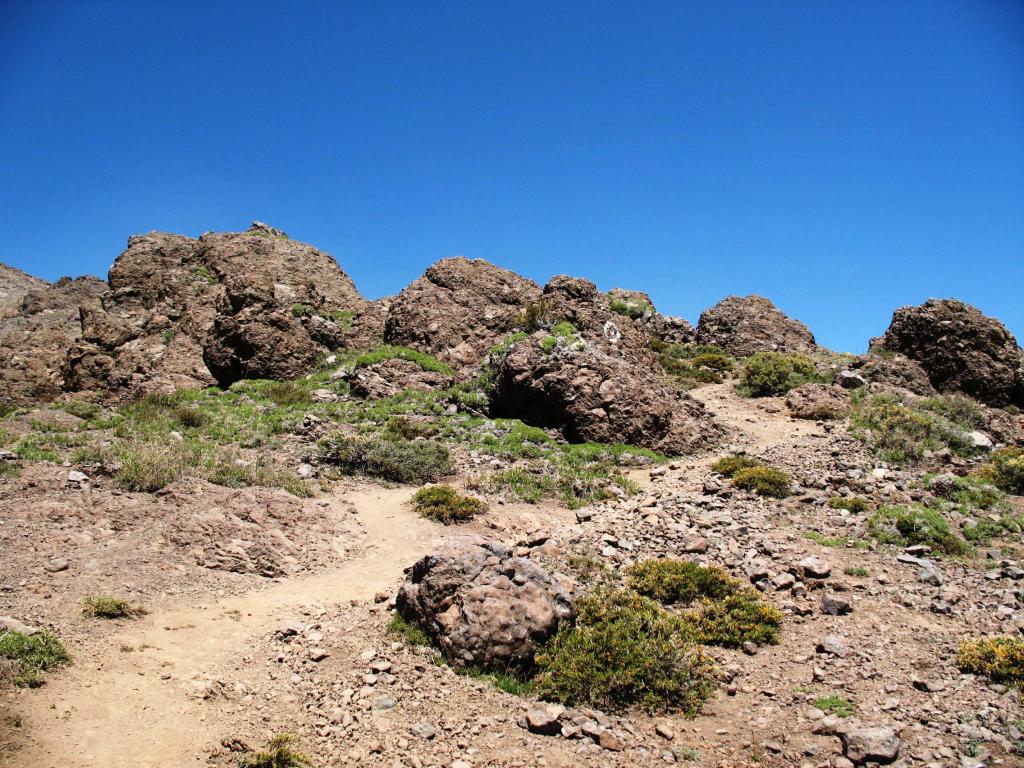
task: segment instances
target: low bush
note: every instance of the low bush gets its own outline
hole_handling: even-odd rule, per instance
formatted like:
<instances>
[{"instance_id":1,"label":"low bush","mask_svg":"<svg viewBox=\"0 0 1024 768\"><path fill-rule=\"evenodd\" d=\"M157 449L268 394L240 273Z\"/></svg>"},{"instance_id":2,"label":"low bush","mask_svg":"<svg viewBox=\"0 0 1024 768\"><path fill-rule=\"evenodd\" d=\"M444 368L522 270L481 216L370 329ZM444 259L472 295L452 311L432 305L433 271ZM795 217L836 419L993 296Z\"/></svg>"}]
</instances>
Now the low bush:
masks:
<instances>
[{"instance_id":1,"label":"low bush","mask_svg":"<svg viewBox=\"0 0 1024 768\"><path fill-rule=\"evenodd\" d=\"M1024 639L1005 636L995 636L982 638L966 639L960 642L958 657L958 665L962 671L986 676L995 682L1015 684L1019 685L1024 683Z\"/></svg>"},{"instance_id":2,"label":"low bush","mask_svg":"<svg viewBox=\"0 0 1024 768\"><path fill-rule=\"evenodd\" d=\"M287 734L280 734L271 739L266 749L243 758L240 763L240 768L310 768L314 765L307 756L293 749L291 745L295 742L295 737Z\"/></svg>"},{"instance_id":3,"label":"low bush","mask_svg":"<svg viewBox=\"0 0 1024 768\"><path fill-rule=\"evenodd\" d=\"M434 482L453 472L449 451L444 445L435 442L394 440L379 438L358 439L343 435L334 435L324 438L318 445L318 455L321 462L333 465L348 473L359 473L404 483L419 483Z\"/></svg>"},{"instance_id":4,"label":"low bush","mask_svg":"<svg viewBox=\"0 0 1024 768\"><path fill-rule=\"evenodd\" d=\"M730 455L718 459L710 465L711 470L727 477L731 478L738 472L744 469L763 466L763 462L751 456L745 455Z\"/></svg>"},{"instance_id":5,"label":"low bush","mask_svg":"<svg viewBox=\"0 0 1024 768\"><path fill-rule=\"evenodd\" d=\"M740 378L739 391L741 395L748 397L760 397L781 395L796 387L809 382L819 382L825 380L817 371L813 360L798 354L783 354L775 352L759 352L746 359Z\"/></svg>"},{"instance_id":6,"label":"low bush","mask_svg":"<svg viewBox=\"0 0 1024 768\"><path fill-rule=\"evenodd\" d=\"M975 427L970 423L953 422L946 414L957 415L963 410L958 406L939 408L936 403L945 402L942 396L916 400L893 393L870 394L859 390L854 393L849 417L852 434L870 446L878 458L895 463L920 461L926 451L946 448L959 455L972 455L978 451L967 435Z\"/></svg>"},{"instance_id":7,"label":"low bush","mask_svg":"<svg viewBox=\"0 0 1024 768\"><path fill-rule=\"evenodd\" d=\"M428 354L404 347L387 345L383 345L375 349L359 355L352 364L354 369L371 365L391 359L400 359L416 363L423 371L435 372L452 375L455 371L448 365Z\"/></svg>"},{"instance_id":8,"label":"low bush","mask_svg":"<svg viewBox=\"0 0 1024 768\"><path fill-rule=\"evenodd\" d=\"M1024 495L1024 448L1014 447L1009 447L996 450L992 454L990 463L986 464L978 473L981 478L989 481L1002 491L1015 495Z\"/></svg>"},{"instance_id":9,"label":"low bush","mask_svg":"<svg viewBox=\"0 0 1024 768\"><path fill-rule=\"evenodd\" d=\"M640 298L628 299L613 297L611 300L611 308L614 312L632 319L637 319L644 316L645 313L652 310L652 306L646 301Z\"/></svg>"},{"instance_id":10,"label":"low bush","mask_svg":"<svg viewBox=\"0 0 1024 768\"><path fill-rule=\"evenodd\" d=\"M436 435L439 431L438 427L433 423L416 421L403 416L396 416L388 419L385 429L388 434L393 435L401 439L408 440L412 440L419 437L431 437Z\"/></svg>"},{"instance_id":11,"label":"low bush","mask_svg":"<svg viewBox=\"0 0 1024 768\"><path fill-rule=\"evenodd\" d=\"M700 598L720 599L737 592L739 588L739 582L731 577L724 569L716 566L705 566L689 561L667 558L644 560L632 568L629 575L629 586L638 593L666 605L680 604L687 605Z\"/></svg>"},{"instance_id":12,"label":"low bush","mask_svg":"<svg viewBox=\"0 0 1024 768\"><path fill-rule=\"evenodd\" d=\"M746 641L764 645L778 643L783 615L780 610L760 599L757 592L749 588L744 588L720 600L701 599L698 605L683 613L681 617L688 628L692 638L698 643L732 648L740 647Z\"/></svg>"},{"instance_id":13,"label":"low bush","mask_svg":"<svg viewBox=\"0 0 1024 768\"><path fill-rule=\"evenodd\" d=\"M868 532L881 543L903 546L918 545L925 545L938 552L950 555L963 555L970 551L969 545L950 531L949 523L938 510L919 505L910 507L886 506L881 508L868 519Z\"/></svg>"},{"instance_id":14,"label":"low bush","mask_svg":"<svg viewBox=\"0 0 1024 768\"><path fill-rule=\"evenodd\" d=\"M650 337L651 348L657 353L663 369L675 379L680 386L688 388L705 383L721 383L724 379L724 375L733 371L735 366L735 358L728 355L720 348L708 345L686 344L682 345L665 342L655 337Z\"/></svg>"},{"instance_id":15,"label":"low bush","mask_svg":"<svg viewBox=\"0 0 1024 768\"><path fill-rule=\"evenodd\" d=\"M82 611L84 615L94 618L108 619L131 618L136 618L146 614L146 609L142 606L123 599L109 596L93 596L85 599L82 604Z\"/></svg>"},{"instance_id":16,"label":"low bush","mask_svg":"<svg viewBox=\"0 0 1024 768\"><path fill-rule=\"evenodd\" d=\"M413 496L413 504L417 512L423 517L446 524L456 523L469 521L486 509L485 502L477 498L461 494L452 486L444 484L420 488Z\"/></svg>"},{"instance_id":17,"label":"low bush","mask_svg":"<svg viewBox=\"0 0 1024 768\"><path fill-rule=\"evenodd\" d=\"M761 496L776 498L784 498L790 495L792 481L788 473L773 467L765 466L757 466L739 470L732 477L732 483L738 488L755 492Z\"/></svg>"},{"instance_id":18,"label":"low bush","mask_svg":"<svg viewBox=\"0 0 1024 768\"><path fill-rule=\"evenodd\" d=\"M0 657L14 662L18 669L13 681L16 686L33 688L41 686L45 681L42 673L67 664L71 659L64 647L54 635L44 631L29 635L9 631L0 633Z\"/></svg>"},{"instance_id":19,"label":"low bush","mask_svg":"<svg viewBox=\"0 0 1024 768\"><path fill-rule=\"evenodd\" d=\"M626 709L635 705L650 711L678 711L690 716L696 715L715 688L713 662L691 641L686 624L653 601L629 590L608 591L599 590L577 602L578 615L575 625L563 624L554 637L536 656L538 673L534 689L540 697L573 706L592 706L611 711Z\"/></svg>"},{"instance_id":20,"label":"low bush","mask_svg":"<svg viewBox=\"0 0 1024 768\"><path fill-rule=\"evenodd\" d=\"M868 504L866 500L860 497L850 497L836 496L829 499L828 506L833 509L843 509L858 514L867 510Z\"/></svg>"}]
</instances>

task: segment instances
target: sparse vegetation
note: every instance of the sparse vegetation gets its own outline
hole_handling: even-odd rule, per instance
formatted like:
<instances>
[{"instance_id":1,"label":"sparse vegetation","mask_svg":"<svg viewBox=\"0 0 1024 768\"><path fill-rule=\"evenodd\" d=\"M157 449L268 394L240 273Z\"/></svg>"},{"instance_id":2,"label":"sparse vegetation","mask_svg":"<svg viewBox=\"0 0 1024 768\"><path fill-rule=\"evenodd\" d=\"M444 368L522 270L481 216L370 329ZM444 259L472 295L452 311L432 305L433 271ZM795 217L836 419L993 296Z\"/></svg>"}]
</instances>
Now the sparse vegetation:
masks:
<instances>
[{"instance_id":1,"label":"sparse vegetation","mask_svg":"<svg viewBox=\"0 0 1024 768\"><path fill-rule=\"evenodd\" d=\"M651 304L640 298L627 298L611 297L611 308L614 312L632 319L637 319L644 316L645 313L652 310Z\"/></svg>"},{"instance_id":2,"label":"sparse vegetation","mask_svg":"<svg viewBox=\"0 0 1024 768\"><path fill-rule=\"evenodd\" d=\"M730 455L718 459L710 465L711 470L726 477L731 478L741 470L756 467L763 466L763 462L751 456L745 455Z\"/></svg>"},{"instance_id":3,"label":"sparse vegetation","mask_svg":"<svg viewBox=\"0 0 1024 768\"><path fill-rule=\"evenodd\" d=\"M969 545L950 531L949 524L939 511L920 505L910 507L890 506L882 507L868 519L868 532L881 543L903 546L916 545L925 545L937 552L949 555L964 555L970 551Z\"/></svg>"},{"instance_id":4,"label":"sparse vegetation","mask_svg":"<svg viewBox=\"0 0 1024 768\"><path fill-rule=\"evenodd\" d=\"M387 345L383 345L375 349L358 355L352 364L353 369L368 366L391 359L400 359L415 363L424 371L436 372L448 375L453 375L454 371L451 367L428 354L404 347Z\"/></svg>"},{"instance_id":5,"label":"sparse vegetation","mask_svg":"<svg viewBox=\"0 0 1024 768\"><path fill-rule=\"evenodd\" d=\"M440 484L422 488L417 491L413 498L414 507L421 516L446 524L466 522L472 519L486 509L486 504L481 499L461 494L451 485Z\"/></svg>"},{"instance_id":6,"label":"sparse vegetation","mask_svg":"<svg viewBox=\"0 0 1024 768\"><path fill-rule=\"evenodd\" d=\"M860 566L848 566L843 570L846 575L864 578L870 577L870 571L866 567Z\"/></svg>"},{"instance_id":7,"label":"sparse vegetation","mask_svg":"<svg viewBox=\"0 0 1024 768\"><path fill-rule=\"evenodd\" d=\"M92 596L84 599L82 605L82 611L84 615L94 618L107 619L136 618L143 615L147 612L143 606L123 599L109 596Z\"/></svg>"},{"instance_id":8,"label":"sparse vegetation","mask_svg":"<svg viewBox=\"0 0 1024 768\"><path fill-rule=\"evenodd\" d=\"M827 714L831 714L843 718L849 717L856 713L856 708L854 704L844 697L834 694L821 697L814 701L813 705Z\"/></svg>"},{"instance_id":9,"label":"sparse vegetation","mask_svg":"<svg viewBox=\"0 0 1024 768\"><path fill-rule=\"evenodd\" d=\"M703 383L721 383L726 375L735 369L735 359L716 346L689 344L682 345L667 343L655 337L651 337L650 342L652 349L658 354L662 367L683 389L689 389Z\"/></svg>"},{"instance_id":10,"label":"sparse vegetation","mask_svg":"<svg viewBox=\"0 0 1024 768\"><path fill-rule=\"evenodd\" d=\"M503 671L471 666L455 667L456 673L462 676L469 677L487 683L504 692L516 696L523 697L531 695L534 690L534 682L520 670L510 669Z\"/></svg>"},{"instance_id":11,"label":"sparse vegetation","mask_svg":"<svg viewBox=\"0 0 1024 768\"><path fill-rule=\"evenodd\" d=\"M867 501L860 497L852 497L836 496L829 499L828 506L833 509L843 509L855 514L861 513L867 510L869 505Z\"/></svg>"},{"instance_id":12,"label":"sparse vegetation","mask_svg":"<svg viewBox=\"0 0 1024 768\"><path fill-rule=\"evenodd\" d=\"M666 605L688 605L700 598L721 599L738 591L739 583L722 568L715 566L705 566L689 561L667 558L644 560L632 568L629 575L629 586L640 594Z\"/></svg>"},{"instance_id":13,"label":"sparse vegetation","mask_svg":"<svg viewBox=\"0 0 1024 768\"><path fill-rule=\"evenodd\" d=\"M439 442L392 440L380 438L354 438L338 434L326 437L318 444L320 461L334 466L347 473L358 473L404 483L417 483L434 482L452 473L453 469L448 449Z\"/></svg>"},{"instance_id":14,"label":"sparse vegetation","mask_svg":"<svg viewBox=\"0 0 1024 768\"><path fill-rule=\"evenodd\" d=\"M407 620L396 612L393 615L388 625L388 630L402 639L406 644L414 646L428 646L432 644L431 639L423 629Z\"/></svg>"},{"instance_id":15,"label":"sparse vegetation","mask_svg":"<svg viewBox=\"0 0 1024 768\"><path fill-rule=\"evenodd\" d=\"M273 737L265 750L251 754L243 758L240 763L240 768L310 768L314 765L309 758L292 747L296 740L294 736L287 734L280 734Z\"/></svg>"},{"instance_id":16,"label":"sparse vegetation","mask_svg":"<svg viewBox=\"0 0 1024 768\"><path fill-rule=\"evenodd\" d=\"M552 640L537 655L538 674L534 690L543 698L571 705L595 706L608 710L622 710L636 705L650 711L678 711L690 716L696 715L715 687L712 661L691 641L688 626L655 602L629 590L607 591L599 590L577 602L578 616L575 625L562 625Z\"/></svg>"},{"instance_id":17,"label":"sparse vegetation","mask_svg":"<svg viewBox=\"0 0 1024 768\"><path fill-rule=\"evenodd\" d=\"M995 682L1019 685L1024 683L1024 639L1006 636L994 636L962 640L959 647L958 664L962 671L986 676Z\"/></svg>"},{"instance_id":18,"label":"sparse vegetation","mask_svg":"<svg viewBox=\"0 0 1024 768\"><path fill-rule=\"evenodd\" d=\"M1016 447L1008 447L993 451L990 462L978 472L981 478L990 482L1004 492L1015 495L1024 495L1024 448Z\"/></svg>"},{"instance_id":19,"label":"sparse vegetation","mask_svg":"<svg viewBox=\"0 0 1024 768\"><path fill-rule=\"evenodd\" d=\"M8 631L0 631L0 657L14 662L19 668L13 680L15 686L33 688L43 685L45 681L43 673L70 663L71 659L64 647L54 635L44 631L29 635Z\"/></svg>"},{"instance_id":20,"label":"sparse vegetation","mask_svg":"<svg viewBox=\"0 0 1024 768\"><path fill-rule=\"evenodd\" d=\"M851 433L868 444L879 458L896 463L915 462L923 458L926 451L946 448L959 455L970 455L977 452L967 434L975 428L972 421L958 422L951 418L965 418L970 408L964 408L960 402L963 398L950 398L944 396L922 399L911 399L895 393L870 394L859 389L853 395L850 416ZM952 403L947 407L942 405L948 398Z\"/></svg>"},{"instance_id":21,"label":"sparse vegetation","mask_svg":"<svg viewBox=\"0 0 1024 768\"><path fill-rule=\"evenodd\" d=\"M790 495L792 483L790 476L785 472L776 468L767 466L756 466L739 470L732 477L732 483L738 488L755 492L761 496L776 498L785 498Z\"/></svg>"},{"instance_id":22,"label":"sparse vegetation","mask_svg":"<svg viewBox=\"0 0 1024 768\"><path fill-rule=\"evenodd\" d=\"M810 358L797 354L783 354L775 352L759 352L746 359L740 376L739 393L746 397L760 397L781 395L796 387L805 383L825 380L818 372L814 363Z\"/></svg>"}]
</instances>

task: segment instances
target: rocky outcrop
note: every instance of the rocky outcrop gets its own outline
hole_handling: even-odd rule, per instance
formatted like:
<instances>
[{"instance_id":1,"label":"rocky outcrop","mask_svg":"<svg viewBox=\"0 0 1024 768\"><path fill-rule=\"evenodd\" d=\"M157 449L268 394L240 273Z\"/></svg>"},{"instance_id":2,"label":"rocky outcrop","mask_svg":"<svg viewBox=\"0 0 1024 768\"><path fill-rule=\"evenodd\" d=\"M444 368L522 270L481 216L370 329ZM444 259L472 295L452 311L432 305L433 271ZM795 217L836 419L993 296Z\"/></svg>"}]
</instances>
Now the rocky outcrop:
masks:
<instances>
[{"instance_id":1,"label":"rocky outcrop","mask_svg":"<svg viewBox=\"0 0 1024 768\"><path fill-rule=\"evenodd\" d=\"M795 388L788 393L785 402L791 413L796 418L814 420L840 419L845 417L850 405L850 396L846 390L838 386L815 383L808 383Z\"/></svg>"},{"instance_id":2,"label":"rocky outcrop","mask_svg":"<svg viewBox=\"0 0 1024 768\"><path fill-rule=\"evenodd\" d=\"M80 337L80 307L87 311L99 307L99 297L107 287L99 278L85 277L74 279L65 277L50 286L43 281L21 282L17 288L7 282L8 298L18 295L17 306L7 307L6 316L0 318L0 404L11 406L50 401L61 395L65 385L63 369L68 348Z\"/></svg>"},{"instance_id":3,"label":"rocky outcrop","mask_svg":"<svg viewBox=\"0 0 1024 768\"><path fill-rule=\"evenodd\" d=\"M894 312L891 324L883 336L872 341L872 347L898 352L919 363L927 375L931 385L941 392L960 392L992 406L1024 405L1024 358L1016 340L1001 322L960 301L930 299L920 306L900 308Z\"/></svg>"},{"instance_id":4,"label":"rocky outcrop","mask_svg":"<svg viewBox=\"0 0 1024 768\"><path fill-rule=\"evenodd\" d=\"M456 257L439 261L427 269L424 275L402 290L389 307L383 335L388 344L411 347L431 354L457 367L470 366L480 361L495 344L520 329L520 319L527 306L539 298L540 288L532 281L482 260Z\"/></svg>"},{"instance_id":5,"label":"rocky outcrop","mask_svg":"<svg viewBox=\"0 0 1024 768\"><path fill-rule=\"evenodd\" d=\"M391 359L357 369L347 377L351 392L357 396L369 399L377 399L392 396L406 390L427 391L441 387L449 380L449 376L440 372L423 370L417 363L401 359Z\"/></svg>"},{"instance_id":6,"label":"rocky outcrop","mask_svg":"<svg viewBox=\"0 0 1024 768\"><path fill-rule=\"evenodd\" d=\"M46 281L4 264L0 264L0 318L16 315L21 305L22 298L30 291L44 290L48 285Z\"/></svg>"},{"instance_id":7,"label":"rocky outcrop","mask_svg":"<svg viewBox=\"0 0 1024 768\"><path fill-rule=\"evenodd\" d=\"M895 353L880 354L876 352L870 352L851 363L851 372L855 373L868 382L882 388L894 388L908 391L918 395L926 396L935 394L935 390L921 365L903 355Z\"/></svg>"},{"instance_id":8,"label":"rocky outcrop","mask_svg":"<svg viewBox=\"0 0 1024 768\"><path fill-rule=\"evenodd\" d=\"M544 331L512 346L498 366L491 402L493 415L517 418L542 427L560 429L568 440L634 444L671 455L691 453L717 442L720 433L700 404L660 379L653 368L636 365L624 357L611 354L584 339L559 339L553 348Z\"/></svg>"},{"instance_id":9,"label":"rocky outcrop","mask_svg":"<svg viewBox=\"0 0 1024 768\"><path fill-rule=\"evenodd\" d=\"M446 657L455 665L475 665L486 668L530 667L536 649L556 631L560 623L573 618L571 597L547 572L528 559L513 556L511 548L480 536L466 536L450 540L438 550L419 560L411 569L397 596L397 610L407 620L423 628L437 643Z\"/></svg>"},{"instance_id":10,"label":"rocky outcrop","mask_svg":"<svg viewBox=\"0 0 1024 768\"><path fill-rule=\"evenodd\" d=\"M158 232L130 238L127 249L117 258L109 274L109 291L102 297L102 307L81 313L82 339L69 351L66 369L67 387L72 390L127 395L230 382L232 376L304 372L322 349L345 345L356 320L373 311L332 257L317 249L290 239L282 232L257 222L244 233L207 233L198 239ZM270 364L269 358L285 352L288 359Z\"/></svg>"},{"instance_id":11,"label":"rocky outcrop","mask_svg":"<svg viewBox=\"0 0 1024 768\"><path fill-rule=\"evenodd\" d=\"M743 297L729 296L700 315L696 331L696 341L700 344L717 346L735 357L745 357L758 352L773 351L785 353L810 353L816 349L814 336L804 324L787 316L776 308L770 300L755 294Z\"/></svg>"}]
</instances>

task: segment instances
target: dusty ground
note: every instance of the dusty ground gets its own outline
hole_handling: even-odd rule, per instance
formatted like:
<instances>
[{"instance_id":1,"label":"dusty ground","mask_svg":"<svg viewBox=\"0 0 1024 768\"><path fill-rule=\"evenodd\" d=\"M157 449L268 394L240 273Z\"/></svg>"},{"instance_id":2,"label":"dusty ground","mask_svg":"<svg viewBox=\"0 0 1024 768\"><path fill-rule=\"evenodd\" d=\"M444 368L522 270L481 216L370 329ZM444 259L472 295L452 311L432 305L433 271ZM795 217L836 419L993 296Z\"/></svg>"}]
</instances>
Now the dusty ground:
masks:
<instances>
[{"instance_id":1,"label":"dusty ground","mask_svg":"<svg viewBox=\"0 0 1024 768\"><path fill-rule=\"evenodd\" d=\"M17 480L0 481L0 613L55 631L76 660L37 690L8 689L0 703L0 764L26 768L235 766L241 749L260 746L272 733L292 732L317 765L454 766L610 765L842 766L839 738L817 732L824 714L810 702L835 692L855 703L860 720L897 728L903 741L899 765L911 766L1023 765L1009 750L1008 724L1023 718L1018 693L960 674L955 665L956 643L967 634L1015 632L1020 621L1013 568L994 552L991 566L942 561L940 584L920 582L916 564L897 561L895 550L821 546L801 535L808 530L856 539L862 520L824 506L824 500L847 483L874 498L900 500L913 493L898 475L886 475L842 429L789 419L778 399L741 400L724 384L694 392L730 430L727 445L713 454L634 473L644 492L575 513L555 506L492 503L488 515L467 526L446 527L420 519L406 503L415 489L349 481L310 501L260 489L235 491L190 481L157 495L119 493L100 483L68 484L66 468L37 466ZM596 743L532 735L516 723L527 702L437 664L430 651L405 646L387 631L388 603L408 566L442 539L469 530L486 532L514 542L541 541L527 553L564 574L568 554L588 555L618 569L644 556L669 553L720 563L741 577L760 567L774 579L810 553L830 562L831 576L777 589L766 581L766 597L786 612L782 643L753 653L714 650L728 680L697 719L633 717L609 721L626 746L623 751L602 750ZM782 503L716 488L707 465L734 447L757 453L791 470L804 492ZM80 615L81 598L98 593L120 594L144 603L151 613L135 621L100 622ZM815 652L818 642L829 633L841 636L849 652L841 658ZM853 612L834 617L819 610L825 593L848 599ZM847 575L852 567L867 568L868 576ZM50 572L63 557L68 569Z\"/></svg>"}]
</instances>

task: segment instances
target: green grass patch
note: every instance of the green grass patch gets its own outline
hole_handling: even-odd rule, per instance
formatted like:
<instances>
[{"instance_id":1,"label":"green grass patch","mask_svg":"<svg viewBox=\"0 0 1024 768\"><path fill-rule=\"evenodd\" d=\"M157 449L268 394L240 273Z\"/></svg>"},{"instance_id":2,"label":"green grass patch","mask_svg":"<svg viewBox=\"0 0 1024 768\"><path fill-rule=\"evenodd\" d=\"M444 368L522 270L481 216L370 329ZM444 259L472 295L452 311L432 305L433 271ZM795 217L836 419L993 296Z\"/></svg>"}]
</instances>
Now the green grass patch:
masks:
<instances>
[{"instance_id":1,"label":"green grass patch","mask_svg":"<svg viewBox=\"0 0 1024 768\"><path fill-rule=\"evenodd\" d=\"M240 768L310 768L314 765L307 756L291 747L296 740L294 736L287 734L280 734L273 737L265 749L247 756L240 761Z\"/></svg>"},{"instance_id":2,"label":"green grass patch","mask_svg":"<svg viewBox=\"0 0 1024 768\"><path fill-rule=\"evenodd\" d=\"M829 695L819 698L813 702L813 705L827 714L834 715L843 718L849 717L855 714L856 708L854 704L842 696L836 695Z\"/></svg>"},{"instance_id":3,"label":"green grass patch","mask_svg":"<svg viewBox=\"0 0 1024 768\"><path fill-rule=\"evenodd\" d=\"M849 566L843 570L846 575L864 578L870 577L870 571L866 567L860 566Z\"/></svg>"},{"instance_id":4,"label":"green grass patch","mask_svg":"<svg viewBox=\"0 0 1024 768\"><path fill-rule=\"evenodd\" d=\"M396 612L393 615L388 625L388 631L397 636L405 643L412 646L428 646L432 645L431 639L423 629L407 620Z\"/></svg>"},{"instance_id":5,"label":"green grass patch","mask_svg":"<svg viewBox=\"0 0 1024 768\"><path fill-rule=\"evenodd\" d=\"M732 477L733 485L741 489L751 491L763 497L780 498L787 498L791 492L792 481L788 473L773 467L765 466L758 466L739 470Z\"/></svg>"},{"instance_id":6,"label":"green grass patch","mask_svg":"<svg viewBox=\"0 0 1024 768\"><path fill-rule=\"evenodd\" d=\"M45 681L43 673L60 667L70 663L71 659L64 647L55 636L47 632L41 632L31 635L25 635L15 632L2 632L0 636L0 657L15 662L19 668L13 681L16 686L33 688L41 686Z\"/></svg>"},{"instance_id":7,"label":"green grass patch","mask_svg":"<svg viewBox=\"0 0 1024 768\"><path fill-rule=\"evenodd\" d=\"M353 361L353 368L365 367L391 359L401 359L415 363L424 371L436 372L448 375L454 374L454 369L430 355L409 348L398 346L385 345L361 354Z\"/></svg>"},{"instance_id":8,"label":"green grass patch","mask_svg":"<svg viewBox=\"0 0 1024 768\"><path fill-rule=\"evenodd\" d=\"M867 501L860 497L854 497L837 496L829 498L828 506L833 509L843 509L855 514L861 513L867 510L869 505Z\"/></svg>"},{"instance_id":9,"label":"green grass patch","mask_svg":"<svg viewBox=\"0 0 1024 768\"><path fill-rule=\"evenodd\" d=\"M138 618L146 614L146 609L142 606L124 599L110 596L92 596L84 599L82 603L82 613L88 617L104 619Z\"/></svg>"},{"instance_id":10,"label":"green grass patch","mask_svg":"<svg viewBox=\"0 0 1024 768\"><path fill-rule=\"evenodd\" d=\"M533 680L516 670L501 671L486 669L476 666L455 667L456 674L485 682L504 692L521 697L526 697L533 694L535 686Z\"/></svg>"},{"instance_id":11,"label":"green grass patch","mask_svg":"<svg viewBox=\"0 0 1024 768\"><path fill-rule=\"evenodd\" d=\"M418 513L425 518L446 524L468 522L486 509L486 503L480 499L461 494L452 485L440 484L419 489L413 496L413 505Z\"/></svg>"},{"instance_id":12,"label":"green grass patch","mask_svg":"<svg viewBox=\"0 0 1024 768\"><path fill-rule=\"evenodd\" d=\"M731 478L741 470L746 469L763 466L763 462L753 456L735 454L719 458L710 465L711 470L726 477Z\"/></svg>"},{"instance_id":13,"label":"green grass patch","mask_svg":"<svg viewBox=\"0 0 1024 768\"><path fill-rule=\"evenodd\" d=\"M452 474L453 468L447 447L437 442L391 440L380 438L354 438L339 434L326 437L318 443L319 458L321 462L332 465L347 473L355 473L384 478L395 482L410 483L434 482L445 476Z\"/></svg>"},{"instance_id":14,"label":"green grass patch","mask_svg":"<svg viewBox=\"0 0 1024 768\"><path fill-rule=\"evenodd\" d=\"M949 555L966 555L971 551L967 542L953 534L950 530L948 522L939 511L920 505L910 507L890 506L882 507L868 519L868 533L881 543L900 546L925 545L937 552Z\"/></svg>"}]
</instances>

